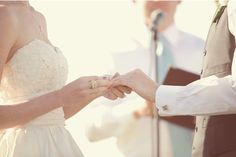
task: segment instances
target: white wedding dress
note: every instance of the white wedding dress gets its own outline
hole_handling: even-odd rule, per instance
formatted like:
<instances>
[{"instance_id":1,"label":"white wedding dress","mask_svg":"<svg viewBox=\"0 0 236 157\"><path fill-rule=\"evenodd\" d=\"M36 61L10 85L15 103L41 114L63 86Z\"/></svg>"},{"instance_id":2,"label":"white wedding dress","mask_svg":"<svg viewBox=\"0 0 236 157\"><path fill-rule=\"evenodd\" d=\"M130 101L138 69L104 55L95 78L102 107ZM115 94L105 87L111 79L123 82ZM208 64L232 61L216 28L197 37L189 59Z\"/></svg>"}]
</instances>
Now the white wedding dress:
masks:
<instances>
[{"instance_id":1,"label":"white wedding dress","mask_svg":"<svg viewBox=\"0 0 236 157\"><path fill-rule=\"evenodd\" d=\"M27 101L33 98L58 89L64 86L67 78L68 69L66 60L60 50L43 41L38 39L34 39L29 43L18 50L12 58L6 65L3 70L2 79L0 87L0 95L1 105L17 103ZM65 123L63 108L58 108L33 120L21 127L8 129L0 133L0 157L82 157L83 155L69 133L64 127Z\"/></svg>"}]
</instances>

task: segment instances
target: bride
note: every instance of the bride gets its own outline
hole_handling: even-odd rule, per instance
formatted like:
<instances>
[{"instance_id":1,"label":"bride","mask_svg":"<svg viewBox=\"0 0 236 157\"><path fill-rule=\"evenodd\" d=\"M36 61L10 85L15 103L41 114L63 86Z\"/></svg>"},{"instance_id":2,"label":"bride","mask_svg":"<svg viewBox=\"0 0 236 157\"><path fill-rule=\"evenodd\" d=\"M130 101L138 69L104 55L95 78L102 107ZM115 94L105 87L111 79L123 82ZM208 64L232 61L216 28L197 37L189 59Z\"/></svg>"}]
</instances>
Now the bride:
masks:
<instances>
[{"instance_id":1,"label":"bride","mask_svg":"<svg viewBox=\"0 0 236 157\"><path fill-rule=\"evenodd\" d=\"M28 1L0 1L0 76L1 80L0 89L0 157L81 157L83 156L69 133L64 127L65 120L71 117L93 100L100 96L104 96L110 99L115 99L118 97L123 97L125 93L129 93L130 89L123 86L112 88L112 81L104 77L92 76L82 77L66 85L65 84L67 77L67 63L61 51L50 43L47 36L46 21L42 14L34 10L30 5Z\"/></svg>"}]
</instances>

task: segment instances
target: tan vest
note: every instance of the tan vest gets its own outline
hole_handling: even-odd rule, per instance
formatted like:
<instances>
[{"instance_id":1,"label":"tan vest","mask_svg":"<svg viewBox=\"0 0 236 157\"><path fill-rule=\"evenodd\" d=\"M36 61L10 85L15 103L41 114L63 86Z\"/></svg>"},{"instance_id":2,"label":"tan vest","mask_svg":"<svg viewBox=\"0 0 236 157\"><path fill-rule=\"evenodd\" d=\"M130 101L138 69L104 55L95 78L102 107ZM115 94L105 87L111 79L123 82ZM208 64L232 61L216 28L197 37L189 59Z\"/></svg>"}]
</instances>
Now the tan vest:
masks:
<instances>
[{"instance_id":1,"label":"tan vest","mask_svg":"<svg viewBox=\"0 0 236 157\"><path fill-rule=\"evenodd\" d=\"M193 145L193 157L236 157L236 114L232 115L212 116L198 116L196 120L196 124L195 135ZM235 47L235 40L233 35L229 32L228 23L228 18L226 6L221 7L221 11L214 19L209 31L205 47L203 62L202 78L210 76L215 75L219 77L223 77L231 74L231 66L233 58ZM214 99L214 97L211 98Z\"/></svg>"}]
</instances>

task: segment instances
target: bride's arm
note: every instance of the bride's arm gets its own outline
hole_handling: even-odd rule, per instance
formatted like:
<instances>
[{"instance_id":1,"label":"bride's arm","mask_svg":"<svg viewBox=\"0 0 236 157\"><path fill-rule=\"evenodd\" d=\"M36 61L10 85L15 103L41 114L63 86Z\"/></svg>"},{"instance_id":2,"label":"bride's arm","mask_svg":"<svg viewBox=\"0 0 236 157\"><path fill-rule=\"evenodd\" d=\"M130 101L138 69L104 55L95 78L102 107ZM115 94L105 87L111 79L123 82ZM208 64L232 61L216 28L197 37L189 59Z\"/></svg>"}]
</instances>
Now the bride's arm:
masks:
<instances>
[{"instance_id":1,"label":"bride's arm","mask_svg":"<svg viewBox=\"0 0 236 157\"><path fill-rule=\"evenodd\" d=\"M0 130L3 129L14 127L25 124L26 123L33 119L42 115L48 112L61 106L62 105L61 100L62 99L57 99L61 96L59 91L55 91L50 93L22 103L5 105L0 105Z\"/></svg>"}]
</instances>

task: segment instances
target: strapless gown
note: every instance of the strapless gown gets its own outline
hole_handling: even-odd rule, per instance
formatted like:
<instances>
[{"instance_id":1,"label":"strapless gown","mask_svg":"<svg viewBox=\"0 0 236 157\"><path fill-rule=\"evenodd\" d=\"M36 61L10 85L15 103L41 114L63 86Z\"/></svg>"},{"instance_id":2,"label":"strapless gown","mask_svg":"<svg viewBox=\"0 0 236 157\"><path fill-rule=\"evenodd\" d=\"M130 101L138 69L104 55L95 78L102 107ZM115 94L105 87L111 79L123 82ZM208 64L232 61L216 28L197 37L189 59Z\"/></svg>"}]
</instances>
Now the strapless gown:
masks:
<instances>
[{"instance_id":1,"label":"strapless gown","mask_svg":"<svg viewBox=\"0 0 236 157\"><path fill-rule=\"evenodd\" d=\"M62 88L66 82L68 72L67 61L60 50L43 41L38 39L34 39L29 43L18 50L9 62L5 65L0 86L0 105L8 104L12 104L26 101L52 91ZM68 131L64 128L65 124L64 113L62 108L58 108L31 121L21 127L8 129L0 133L0 157L82 157L83 155Z\"/></svg>"}]
</instances>

